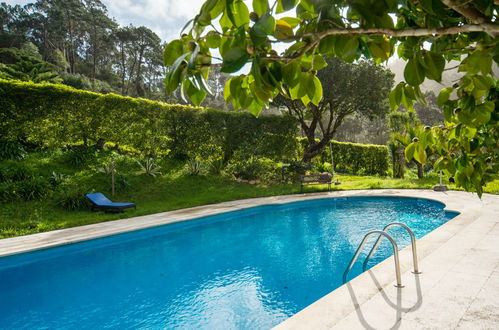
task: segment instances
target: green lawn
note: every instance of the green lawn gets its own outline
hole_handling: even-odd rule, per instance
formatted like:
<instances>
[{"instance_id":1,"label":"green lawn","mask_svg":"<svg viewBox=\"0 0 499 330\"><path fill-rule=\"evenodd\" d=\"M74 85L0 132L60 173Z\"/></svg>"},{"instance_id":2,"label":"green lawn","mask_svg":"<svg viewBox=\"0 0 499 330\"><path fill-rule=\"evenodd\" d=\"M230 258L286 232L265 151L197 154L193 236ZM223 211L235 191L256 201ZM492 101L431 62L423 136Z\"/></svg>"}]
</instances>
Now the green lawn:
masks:
<instances>
[{"instance_id":1,"label":"green lawn","mask_svg":"<svg viewBox=\"0 0 499 330\"><path fill-rule=\"evenodd\" d=\"M119 201L132 201L138 204L137 210L127 210L123 213L115 214L106 214L102 212L91 212L87 210L77 211L66 211L59 208L49 201L7 202L0 204L0 238L5 238L100 222L149 214L178 209L239 199L277 195L300 193L300 184L251 185L244 183L239 183L224 177L211 175L191 176L179 171L164 175L156 179L145 176L138 176L132 179L132 188L117 194L113 199ZM399 188L399 189L410 188L429 189L438 183L438 178L435 174L420 180L416 178L395 179L372 176L363 176L339 175L340 185L333 186L335 190ZM499 180L495 180L485 188L485 192L499 194ZM327 190L327 185L305 187L304 192L320 191ZM451 184L450 188L455 189Z\"/></svg>"}]
</instances>

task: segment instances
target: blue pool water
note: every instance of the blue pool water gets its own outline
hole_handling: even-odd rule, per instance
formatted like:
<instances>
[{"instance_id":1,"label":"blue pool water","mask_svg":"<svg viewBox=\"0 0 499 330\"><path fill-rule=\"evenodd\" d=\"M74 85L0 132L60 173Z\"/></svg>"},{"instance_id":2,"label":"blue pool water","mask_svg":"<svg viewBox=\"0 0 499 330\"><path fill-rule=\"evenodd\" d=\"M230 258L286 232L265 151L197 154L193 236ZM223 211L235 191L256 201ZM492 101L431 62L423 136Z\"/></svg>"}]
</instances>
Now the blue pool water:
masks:
<instances>
[{"instance_id":1,"label":"blue pool water","mask_svg":"<svg viewBox=\"0 0 499 330\"><path fill-rule=\"evenodd\" d=\"M0 328L121 328L161 328L266 329L278 324L342 284L341 277L364 234L394 221L402 221L411 227L419 239L457 214L444 211L441 203L420 199L377 197L360 197L339 199L323 199L276 206L266 206L123 234L41 251L0 258ZM370 263L370 267L391 255L388 245L385 241ZM394 227L391 231L395 236L401 248L410 243L407 233ZM349 278L360 274L362 256L350 273Z\"/></svg>"}]
</instances>

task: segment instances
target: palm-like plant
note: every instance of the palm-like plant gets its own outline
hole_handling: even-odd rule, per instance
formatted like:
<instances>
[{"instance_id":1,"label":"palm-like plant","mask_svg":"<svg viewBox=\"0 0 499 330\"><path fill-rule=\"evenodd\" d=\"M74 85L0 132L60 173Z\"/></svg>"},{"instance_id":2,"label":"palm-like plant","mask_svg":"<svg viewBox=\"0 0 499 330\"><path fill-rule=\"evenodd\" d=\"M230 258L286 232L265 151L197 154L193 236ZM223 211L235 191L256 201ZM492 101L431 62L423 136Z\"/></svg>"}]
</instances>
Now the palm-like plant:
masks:
<instances>
[{"instance_id":1,"label":"palm-like plant","mask_svg":"<svg viewBox=\"0 0 499 330\"><path fill-rule=\"evenodd\" d=\"M137 164L140 166L140 170L134 173L139 174L146 174L155 177L162 174L159 170L161 169L161 166L157 165L153 159L152 158L148 158L142 163L137 160Z\"/></svg>"},{"instance_id":2,"label":"palm-like plant","mask_svg":"<svg viewBox=\"0 0 499 330\"><path fill-rule=\"evenodd\" d=\"M62 80L57 73L54 73L52 68L48 65L44 63L35 63L28 61L24 61L22 60L17 63L3 66L1 70L3 74L10 78L25 81L32 81L36 83L43 82L59 83L63 81Z\"/></svg>"},{"instance_id":3,"label":"palm-like plant","mask_svg":"<svg viewBox=\"0 0 499 330\"><path fill-rule=\"evenodd\" d=\"M114 197L115 191L115 181L116 165L114 159L109 163L105 164L101 167L96 168L101 172L107 175L111 175L111 182L112 194Z\"/></svg>"}]
</instances>

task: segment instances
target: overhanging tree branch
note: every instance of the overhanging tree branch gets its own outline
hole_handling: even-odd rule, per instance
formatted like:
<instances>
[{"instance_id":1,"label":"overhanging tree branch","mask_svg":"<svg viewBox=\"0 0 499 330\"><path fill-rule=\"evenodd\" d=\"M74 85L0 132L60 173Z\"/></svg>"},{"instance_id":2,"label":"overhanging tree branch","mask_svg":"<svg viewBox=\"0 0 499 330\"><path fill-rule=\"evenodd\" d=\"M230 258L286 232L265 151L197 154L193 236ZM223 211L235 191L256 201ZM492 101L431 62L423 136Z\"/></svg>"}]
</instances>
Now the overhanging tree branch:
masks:
<instances>
[{"instance_id":1,"label":"overhanging tree branch","mask_svg":"<svg viewBox=\"0 0 499 330\"><path fill-rule=\"evenodd\" d=\"M471 6L471 1L453 0L441 0L445 5L451 9L457 12L467 19L476 24L491 24L490 19L481 12L475 8Z\"/></svg>"},{"instance_id":2,"label":"overhanging tree branch","mask_svg":"<svg viewBox=\"0 0 499 330\"><path fill-rule=\"evenodd\" d=\"M319 32L311 32L280 40L276 40L276 42L288 42L297 40L306 37L312 37L320 40L330 35L362 35L383 35L393 37L425 36L442 35L448 35L471 32L485 32L494 35L499 34L499 25L490 23L484 23L482 24L468 24L443 28L417 28L401 29L379 28L335 28L326 30Z\"/></svg>"}]
</instances>

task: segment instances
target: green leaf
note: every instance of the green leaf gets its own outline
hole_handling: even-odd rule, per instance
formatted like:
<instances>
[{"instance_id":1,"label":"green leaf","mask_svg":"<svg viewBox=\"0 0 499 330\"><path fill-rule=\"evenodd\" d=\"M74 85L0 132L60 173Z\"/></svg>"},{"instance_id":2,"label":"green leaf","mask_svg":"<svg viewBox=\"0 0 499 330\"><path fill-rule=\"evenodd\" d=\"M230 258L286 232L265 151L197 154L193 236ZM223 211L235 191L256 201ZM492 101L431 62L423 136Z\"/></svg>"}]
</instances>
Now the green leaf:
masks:
<instances>
[{"instance_id":1,"label":"green leaf","mask_svg":"<svg viewBox=\"0 0 499 330\"><path fill-rule=\"evenodd\" d=\"M471 122L471 125L475 127L479 127L486 124L490 121L491 117L491 113L488 108L488 107L484 105L481 105L476 107L474 113L474 117Z\"/></svg>"},{"instance_id":2,"label":"green leaf","mask_svg":"<svg viewBox=\"0 0 499 330\"><path fill-rule=\"evenodd\" d=\"M401 101L404 106L405 107L409 110L413 110L414 102L415 98L415 94L412 87L408 85L404 85L401 89Z\"/></svg>"},{"instance_id":3,"label":"green leaf","mask_svg":"<svg viewBox=\"0 0 499 330\"><path fill-rule=\"evenodd\" d=\"M260 16L264 15L263 14L268 12L270 8L269 7L268 0L253 0L252 4L254 12L255 12Z\"/></svg>"},{"instance_id":4,"label":"green leaf","mask_svg":"<svg viewBox=\"0 0 499 330\"><path fill-rule=\"evenodd\" d=\"M445 60L443 56L432 52L426 52L423 57L423 65L425 69L425 73L427 77L436 81L440 82L442 78L442 73L444 69L445 65Z\"/></svg>"},{"instance_id":5,"label":"green leaf","mask_svg":"<svg viewBox=\"0 0 499 330\"><path fill-rule=\"evenodd\" d=\"M276 21L275 30L275 37L278 39L286 39L294 36L294 33L292 28L291 25L283 20L278 20Z\"/></svg>"},{"instance_id":6,"label":"green leaf","mask_svg":"<svg viewBox=\"0 0 499 330\"><path fill-rule=\"evenodd\" d=\"M300 99L308 94L309 90L311 89L315 89L315 85L313 79L313 75L310 73L306 72L302 72L300 73L300 77L298 80L296 85L291 88L290 89L290 96L294 99Z\"/></svg>"},{"instance_id":7,"label":"green leaf","mask_svg":"<svg viewBox=\"0 0 499 330\"><path fill-rule=\"evenodd\" d=\"M229 19L236 28L242 27L247 28L249 25L249 11L245 3L241 0L227 0L226 11Z\"/></svg>"},{"instance_id":8,"label":"green leaf","mask_svg":"<svg viewBox=\"0 0 499 330\"><path fill-rule=\"evenodd\" d=\"M233 77L229 79L224 86L224 99L227 103L228 102L232 100L231 90L230 92L232 80L239 78L237 77Z\"/></svg>"},{"instance_id":9,"label":"green leaf","mask_svg":"<svg viewBox=\"0 0 499 330\"><path fill-rule=\"evenodd\" d=\"M273 16L268 13L264 13L260 18L255 24L253 28L258 32L260 32L264 34L265 35L271 35L273 34L275 29L276 29L276 22Z\"/></svg>"},{"instance_id":10,"label":"green leaf","mask_svg":"<svg viewBox=\"0 0 499 330\"><path fill-rule=\"evenodd\" d=\"M191 53L190 58L188 64L189 69L191 70L195 70L196 68L196 63L197 57L199 53L199 48L200 50L199 44L196 43L194 49Z\"/></svg>"},{"instance_id":11,"label":"green leaf","mask_svg":"<svg viewBox=\"0 0 499 330\"><path fill-rule=\"evenodd\" d=\"M441 90L439 94L437 99L437 103L439 107L443 107L446 102L448 101L454 89L450 87L449 88L445 88Z\"/></svg>"},{"instance_id":12,"label":"green leaf","mask_svg":"<svg viewBox=\"0 0 499 330\"><path fill-rule=\"evenodd\" d=\"M289 88L294 87L298 81L300 77L301 71L301 67L299 62L297 61L293 61L283 66L282 71L283 78L284 82L288 87Z\"/></svg>"},{"instance_id":13,"label":"green leaf","mask_svg":"<svg viewBox=\"0 0 499 330\"><path fill-rule=\"evenodd\" d=\"M294 17L283 17L279 19L287 23L293 28L294 28L299 25L302 21L301 19Z\"/></svg>"},{"instance_id":14,"label":"green leaf","mask_svg":"<svg viewBox=\"0 0 499 330\"><path fill-rule=\"evenodd\" d=\"M420 144L419 143L416 147L416 149L413 156L416 161L423 165L424 164L425 164L427 159L427 155L424 147Z\"/></svg>"},{"instance_id":15,"label":"green leaf","mask_svg":"<svg viewBox=\"0 0 499 330\"><path fill-rule=\"evenodd\" d=\"M415 58L411 58L407 63L405 67L404 73L404 77L407 83L413 86L417 86L419 85L424 81L425 77L425 73L424 68L420 65L418 60Z\"/></svg>"},{"instance_id":16,"label":"green leaf","mask_svg":"<svg viewBox=\"0 0 499 330\"><path fill-rule=\"evenodd\" d=\"M476 50L466 58L462 61L458 71L461 72L467 72L471 74L475 74L480 71L484 74L489 74L493 71L491 70L492 64L492 56L485 51L480 50Z\"/></svg>"},{"instance_id":17,"label":"green leaf","mask_svg":"<svg viewBox=\"0 0 499 330\"><path fill-rule=\"evenodd\" d=\"M332 56L334 55L334 49L336 41L336 36L334 35L329 35L324 38L320 41L319 48L319 52L322 54Z\"/></svg>"},{"instance_id":18,"label":"green leaf","mask_svg":"<svg viewBox=\"0 0 499 330\"><path fill-rule=\"evenodd\" d=\"M356 57L356 55L359 45L358 37L355 37L344 35L337 36L334 48L337 56L345 61L349 62L353 61Z\"/></svg>"},{"instance_id":19,"label":"green leaf","mask_svg":"<svg viewBox=\"0 0 499 330\"><path fill-rule=\"evenodd\" d=\"M184 66L180 66L175 71L171 71L166 75L165 82L165 88L168 93L172 92L178 87L181 82L181 78L183 70L184 67L185 67L185 63L184 62Z\"/></svg>"},{"instance_id":20,"label":"green leaf","mask_svg":"<svg viewBox=\"0 0 499 330\"><path fill-rule=\"evenodd\" d=\"M416 143L414 142L412 142L405 148L404 153L405 157L407 161L411 161L413 159L416 148Z\"/></svg>"},{"instance_id":21,"label":"green leaf","mask_svg":"<svg viewBox=\"0 0 499 330\"><path fill-rule=\"evenodd\" d=\"M433 12L432 1L434 0L420 0L419 3L419 4L426 12L430 14L435 15L434 10Z\"/></svg>"},{"instance_id":22,"label":"green leaf","mask_svg":"<svg viewBox=\"0 0 499 330\"><path fill-rule=\"evenodd\" d=\"M206 39L206 44L207 44L209 48L218 48L220 45L221 41L221 37L218 33L214 32L211 32L207 34Z\"/></svg>"},{"instance_id":23,"label":"green leaf","mask_svg":"<svg viewBox=\"0 0 499 330\"><path fill-rule=\"evenodd\" d=\"M301 61L301 65L303 69L309 70L313 70L318 71L322 69L327 66L327 63L321 55L317 54L315 55L303 56Z\"/></svg>"},{"instance_id":24,"label":"green leaf","mask_svg":"<svg viewBox=\"0 0 499 330\"><path fill-rule=\"evenodd\" d=\"M221 69L222 72L231 73L235 72L242 68L247 62L250 56L246 51L246 49L237 47L231 49L227 52L223 58L223 63Z\"/></svg>"},{"instance_id":25,"label":"green leaf","mask_svg":"<svg viewBox=\"0 0 499 330\"><path fill-rule=\"evenodd\" d=\"M299 0L278 0L276 11L276 13L280 13L286 11L287 11L295 7L298 1Z\"/></svg>"},{"instance_id":26,"label":"green leaf","mask_svg":"<svg viewBox=\"0 0 499 330\"><path fill-rule=\"evenodd\" d=\"M195 76L195 78L198 84L201 88L203 90L208 94L212 95L212 92L208 84L203 76L199 73L198 72Z\"/></svg>"},{"instance_id":27,"label":"green leaf","mask_svg":"<svg viewBox=\"0 0 499 330\"><path fill-rule=\"evenodd\" d=\"M392 110L394 110L398 108L401 102L402 96L402 90L404 86L404 83L399 83L390 93L389 99L390 101L390 106Z\"/></svg>"},{"instance_id":28,"label":"green leaf","mask_svg":"<svg viewBox=\"0 0 499 330\"><path fill-rule=\"evenodd\" d=\"M312 89L310 90L308 94L307 94L310 99L311 102L317 106L318 106L320 101L322 100L323 94L323 90L322 85L318 77L314 75L313 74L312 78L314 86L313 91L313 93L311 93Z\"/></svg>"},{"instance_id":29,"label":"green leaf","mask_svg":"<svg viewBox=\"0 0 499 330\"><path fill-rule=\"evenodd\" d=\"M226 6L226 1L222 0L217 0L217 2L215 6L211 9L209 13L212 20L219 16L224 10Z\"/></svg>"},{"instance_id":30,"label":"green leaf","mask_svg":"<svg viewBox=\"0 0 499 330\"><path fill-rule=\"evenodd\" d=\"M381 62L387 61L391 54L391 48L389 40L384 38L378 38L369 43L368 48L371 53L375 58L381 60L376 62L380 63Z\"/></svg>"},{"instance_id":31,"label":"green leaf","mask_svg":"<svg viewBox=\"0 0 499 330\"><path fill-rule=\"evenodd\" d=\"M199 90L191 80L187 79L182 84L182 88L184 92L192 102L194 105L199 106L205 98L207 94L204 90Z\"/></svg>"},{"instance_id":32,"label":"green leaf","mask_svg":"<svg viewBox=\"0 0 499 330\"><path fill-rule=\"evenodd\" d=\"M183 48L183 42L179 40L174 40L167 44L167 45L164 50L163 59L165 65L167 66L171 66L175 61L175 60L179 57L184 53Z\"/></svg>"}]
</instances>

